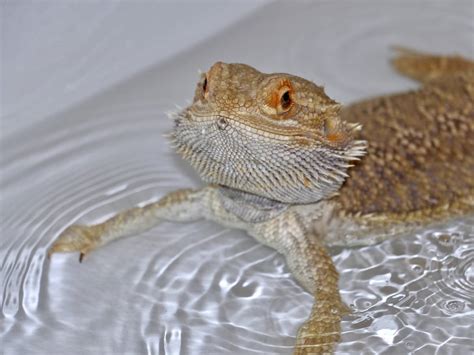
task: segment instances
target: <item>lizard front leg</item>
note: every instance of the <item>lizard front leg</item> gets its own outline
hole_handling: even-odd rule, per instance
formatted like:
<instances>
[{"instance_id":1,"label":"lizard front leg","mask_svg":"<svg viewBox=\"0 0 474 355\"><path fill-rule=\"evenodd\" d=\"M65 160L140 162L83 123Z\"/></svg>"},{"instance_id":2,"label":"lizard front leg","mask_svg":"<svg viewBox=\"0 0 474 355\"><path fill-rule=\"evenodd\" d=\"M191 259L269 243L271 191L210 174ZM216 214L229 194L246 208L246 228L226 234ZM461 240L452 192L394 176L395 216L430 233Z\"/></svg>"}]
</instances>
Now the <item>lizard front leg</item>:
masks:
<instances>
[{"instance_id":1,"label":"lizard front leg","mask_svg":"<svg viewBox=\"0 0 474 355\"><path fill-rule=\"evenodd\" d=\"M351 312L343 302L340 297L338 284L339 276L337 271L328 252L324 246L318 243L311 243L301 247L301 253L300 260L297 262L298 266L292 268L298 279L306 278L310 276L314 286L314 293L315 302L312 308L310 316L306 322L302 325L298 331L294 354L296 355L309 354L325 354L332 353L336 344L340 341L341 328L340 324L343 316ZM307 276L298 276L302 269L306 270Z\"/></svg>"},{"instance_id":2,"label":"lizard front leg","mask_svg":"<svg viewBox=\"0 0 474 355\"><path fill-rule=\"evenodd\" d=\"M340 298L338 283L339 275L328 252L315 233L308 230L307 223L304 223L297 213L289 211L248 231L259 241L276 249L286 257L287 264L296 278L305 289L314 295L315 301L309 318L299 329L295 346L294 355L313 354L328 354L333 352L334 347L340 339L340 323L343 316L350 312Z\"/></svg>"},{"instance_id":3,"label":"lizard front leg","mask_svg":"<svg viewBox=\"0 0 474 355\"><path fill-rule=\"evenodd\" d=\"M137 234L152 228L163 221L189 222L202 218L206 207L208 194L214 188L208 187L199 190L185 189L177 190L166 195L157 202L141 207L136 207L122 212L102 223L88 226L84 225L72 225L65 229L49 249L48 255L58 252L80 252L80 261L82 261L83 257L91 251L116 239Z\"/></svg>"}]
</instances>

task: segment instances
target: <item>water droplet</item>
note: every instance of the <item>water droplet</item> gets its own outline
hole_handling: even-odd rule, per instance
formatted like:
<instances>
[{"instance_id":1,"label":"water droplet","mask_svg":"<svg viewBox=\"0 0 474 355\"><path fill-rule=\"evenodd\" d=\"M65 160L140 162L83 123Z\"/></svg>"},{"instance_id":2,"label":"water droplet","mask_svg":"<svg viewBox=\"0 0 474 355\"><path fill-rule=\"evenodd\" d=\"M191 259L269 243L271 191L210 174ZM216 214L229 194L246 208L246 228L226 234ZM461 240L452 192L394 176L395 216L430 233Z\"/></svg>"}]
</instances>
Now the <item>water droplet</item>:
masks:
<instances>
[{"instance_id":1,"label":"water droplet","mask_svg":"<svg viewBox=\"0 0 474 355\"><path fill-rule=\"evenodd\" d=\"M423 267L422 267L419 265L413 265L412 268L412 270L416 273L420 275L423 273Z\"/></svg>"},{"instance_id":2,"label":"water droplet","mask_svg":"<svg viewBox=\"0 0 474 355\"><path fill-rule=\"evenodd\" d=\"M105 195L110 196L118 193L125 190L128 186L128 184L121 184L111 188L105 192Z\"/></svg>"},{"instance_id":3,"label":"water droplet","mask_svg":"<svg viewBox=\"0 0 474 355\"><path fill-rule=\"evenodd\" d=\"M456 300L451 300L446 302L444 307L449 311L452 313L457 313L462 312L465 306L464 302Z\"/></svg>"},{"instance_id":4,"label":"water droplet","mask_svg":"<svg viewBox=\"0 0 474 355\"><path fill-rule=\"evenodd\" d=\"M438 237L438 242L442 245L447 247L448 246L452 246L453 242L453 240L449 234L440 234Z\"/></svg>"},{"instance_id":5,"label":"water droplet","mask_svg":"<svg viewBox=\"0 0 474 355\"><path fill-rule=\"evenodd\" d=\"M469 283L474 284L474 263L472 263L466 268L464 274L466 279Z\"/></svg>"},{"instance_id":6,"label":"water droplet","mask_svg":"<svg viewBox=\"0 0 474 355\"><path fill-rule=\"evenodd\" d=\"M375 320L372 326L376 332L378 336L384 340L387 344L391 345L394 343L394 339L396 334L399 329L399 325L397 320L395 316L391 315L386 315L388 316L383 316Z\"/></svg>"}]
</instances>

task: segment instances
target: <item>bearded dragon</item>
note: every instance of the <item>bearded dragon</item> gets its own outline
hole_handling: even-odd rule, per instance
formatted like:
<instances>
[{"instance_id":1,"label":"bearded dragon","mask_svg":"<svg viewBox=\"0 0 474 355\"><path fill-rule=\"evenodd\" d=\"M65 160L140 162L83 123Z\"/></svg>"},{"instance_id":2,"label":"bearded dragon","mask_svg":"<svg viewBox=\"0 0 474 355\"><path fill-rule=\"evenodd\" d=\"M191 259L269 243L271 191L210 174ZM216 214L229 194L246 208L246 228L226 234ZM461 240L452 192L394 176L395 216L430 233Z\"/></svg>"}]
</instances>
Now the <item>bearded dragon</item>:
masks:
<instances>
[{"instance_id":1,"label":"bearded dragon","mask_svg":"<svg viewBox=\"0 0 474 355\"><path fill-rule=\"evenodd\" d=\"M344 107L326 95L323 88L303 78L283 73L264 74L247 65L217 62L199 79L192 104L176 114L172 140L179 154L190 163L208 185L200 189L184 189L169 193L157 202L124 211L102 223L89 226L73 225L65 229L49 249L50 253L80 251L80 260L93 250L121 237L136 235L164 221L190 222L203 218L246 231L258 241L282 253L296 280L316 298L310 316L298 331L294 355L331 353L339 340L341 319L348 311L339 294L338 273L326 248L335 245L350 246L371 244L430 221L473 212L474 203L474 62L458 56L436 56L399 48L399 53L392 62L397 71L421 82L422 87L414 91L376 98Z\"/></svg>"}]
</instances>

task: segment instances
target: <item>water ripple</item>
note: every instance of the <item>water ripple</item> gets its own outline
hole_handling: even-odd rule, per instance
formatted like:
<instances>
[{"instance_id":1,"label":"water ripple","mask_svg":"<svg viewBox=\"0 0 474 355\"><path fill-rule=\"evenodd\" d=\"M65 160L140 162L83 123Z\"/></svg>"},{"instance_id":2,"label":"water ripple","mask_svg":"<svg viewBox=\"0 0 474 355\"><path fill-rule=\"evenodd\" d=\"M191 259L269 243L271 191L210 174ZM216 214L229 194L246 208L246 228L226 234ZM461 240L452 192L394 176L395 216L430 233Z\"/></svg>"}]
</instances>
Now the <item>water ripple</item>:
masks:
<instances>
[{"instance_id":1,"label":"water ripple","mask_svg":"<svg viewBox=\"0 0 474 355\"><path fill-rule=\"evenodd\" d=\"M157 200L170 189L197 185L196 176L180 163L161 134L170 130L173 123L163 114L192 93L195 68L218 58L298 73L326 86L330 95L343 102L371 95L409 87L408 82L394 76L386 61L390 43L425 47L436 37L436 50L470 51L472 23L467 11L440 2L428 9L420 2L405 4L382 2L367 8L351 2L296 2L269 6L245 26L232 29L162 67L156 67L74 107L1 139L0 159L2 212L0 259L0 339L8 354L51 352L182 354L232 353L237 354L290 354L298 327L308 315L312 300L292 278L283 258L274 251L259 244L241 232L225 230L209 222L180 225L165 224L142 235L113 243L94 252L80 265L76 255L55 255L50 261L44 256L48 246L70 223L97 223L125 208ZM472 325L474 321L474 221L465 217L365 248L340 250L333 255L341 277L342 296L354 312L343 320L343 336L338 348L339 353L384 354L465 354L472 350ZM271 29L264 41L274 52L265 52L258 34L265 28ZM295 13L302 17L297 21L287 21ZM457 13L446 17L448 10Z\"/></svg>"}]
</instances>

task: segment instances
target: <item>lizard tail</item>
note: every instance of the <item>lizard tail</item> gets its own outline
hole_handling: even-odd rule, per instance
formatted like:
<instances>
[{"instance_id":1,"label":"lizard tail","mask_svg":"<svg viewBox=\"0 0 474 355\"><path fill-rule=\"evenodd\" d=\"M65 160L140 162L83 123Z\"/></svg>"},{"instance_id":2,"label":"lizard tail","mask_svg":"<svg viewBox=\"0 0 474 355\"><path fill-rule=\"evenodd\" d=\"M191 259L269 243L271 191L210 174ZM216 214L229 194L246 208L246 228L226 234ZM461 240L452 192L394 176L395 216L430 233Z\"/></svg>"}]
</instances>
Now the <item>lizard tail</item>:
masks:
<instances>
[{"instance_id":1,"label":"lizard tail","mask_svg":"<svg viewBox=\"0 0 474 355\"><path fill-rule=\"evenodd\" d=\"M424 53L403 47L397 46L393 47L397 54L391 61L391 63L398 72L404 75L423 83L446 76L451 76L458 73L462 73L474 71L474 62L458 55L447 56L443 56Z\"/></svg>"}]
</instances>

